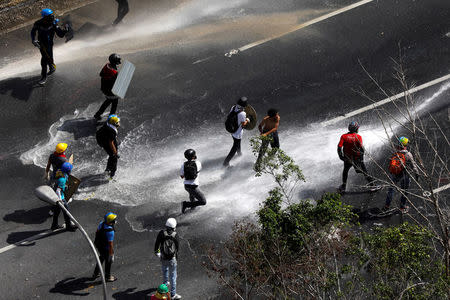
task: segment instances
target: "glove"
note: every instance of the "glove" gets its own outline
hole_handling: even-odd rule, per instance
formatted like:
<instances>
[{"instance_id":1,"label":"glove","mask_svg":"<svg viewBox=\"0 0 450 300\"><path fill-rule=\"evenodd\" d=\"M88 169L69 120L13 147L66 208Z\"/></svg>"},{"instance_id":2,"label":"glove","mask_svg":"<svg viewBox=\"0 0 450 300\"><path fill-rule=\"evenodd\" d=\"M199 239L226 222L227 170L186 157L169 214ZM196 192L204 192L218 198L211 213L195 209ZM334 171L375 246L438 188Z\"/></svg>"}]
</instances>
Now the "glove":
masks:
<instances>
[{"instance_id":1,"label":"glove","mask_svg":"<svg viewBox=\"0 0 450 300\"><path fill-rule=\"evenodd\" d=\"M161 257L161 253L159 252L154 254L159 258Z\"/></svg>"},{"instance_id":2,"label":"glove","mask_svg":"<svg viewBox=\"0 0 450 300\"><path fill-rule=\"evenodd\" d=\"M345 161L345 157L343 155L339 155L339 158L343 161Z\"/></svg>"},{"instance_id":3,"label":"glove","mask_svg":"<svg viewBox=\"0 0 450 300\"><path fill-rule=\"evenodd\" d=\"M40 46L39 41L35 40L33 40L32 43L35 47L40 48Z\"/></svg>"},{"instance_id":4,"label":"glove","mask_svg":"<svg viewBox=\"0 0 450 300\"><path fill-rule=\"evenodd\" d=\"M109 262L113 263L114 261L114 255L110 255L108 258Z\"/></svg>"}]
</instances>

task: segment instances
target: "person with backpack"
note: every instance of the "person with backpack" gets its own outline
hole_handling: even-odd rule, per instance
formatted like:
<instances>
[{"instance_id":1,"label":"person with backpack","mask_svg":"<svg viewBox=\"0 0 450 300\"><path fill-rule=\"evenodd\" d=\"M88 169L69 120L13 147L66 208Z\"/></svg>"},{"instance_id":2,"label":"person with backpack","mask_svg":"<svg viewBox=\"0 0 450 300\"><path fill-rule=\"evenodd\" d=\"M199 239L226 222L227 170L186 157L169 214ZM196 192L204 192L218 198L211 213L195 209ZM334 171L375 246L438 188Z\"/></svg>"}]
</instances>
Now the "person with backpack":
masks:
<instances>
[{"instance_id":1,"label":"person with backpack","mask_svg":"<svg viewBox=\"0 0 450 300\"><path fill-rule=\"evenodd\" d=\"M206 203L206 199L202 191L198 188L199 184L198 175L202 167L201 163L197 159L196 153L194 149L187 149L184 153L184 155L187 160L182 165L180 171L180 177L184 180L184 184L185 190L189 193L189 197L190 201L182 201L182 213L185 213L186 209L189 208L193 209L198 206L205 205Z\"/></svg>"},{"instance_id":2,"label":"person with backpack","mask_svg":"<svg viewBox=\"0 0 450 300\"><path fill-rule=\"evenodd\" d=\"M167 300L171 300L170 294L168 288L165 284L161 284L158 288L155 294L151 296L150 300L161 300L159 299Z\"/></svg>"},{"instance_id":3,"label":"person with backpack","mask_svg":"<svg viewBox=\"0 0 450 300\"><path fill-rule=\"evenodd\" d=\"M176 230L177 221L173 218L168 218L165 225L166 229L159 232L154 246L154 251L155 255L159 257L161 261L162 267L163 279L163 283L168 286L170 280L170 289L171 299L181 299L182 297L176 293L177 266L177 262L179 246L179 242Z\"/></svg>"},{"instance_id":4,"label":"person with backpack","mask_svg":"<svg viewBox=\"0 0 450 300\"><path fill-rule=\"evenodd\" d=\"M407 149L409 139L403 136L398 139L398 144L396 147L396 152L392 156L389 162L389 173L391 181L394 185L400 184L401 190L405 191L409 188L410 184L410 178L409 173L407 169L412 167L413 172L415 175L417 182L419 175L419 169L414 159L412 154ZM388 190L386 200L384 205L383 210L386 211L390 209L390 205L394 194L394 186L390 186ZM407 199L404 192L400 199L400 206L399 208L402 213L406 213L409 208L406 204Z\"/></svg>"},{"instance_id":5,"label":"person with backpack","mask_svg":"<svg viewBox=\"0 0 450 300\"><path fill-rule=\"evenodd\" d=\"M267 115L261 122L258 126L259 131L262 137L270 137L270 140L265 139L262 141L258 156L254 167L255 171L260 169L260 164L261 160L267 149L269 142L272 148L279 148L280 146L278 134L278 128L280 120L280 117L277 110L273 108L268 110Z\"/></svg>"},{"instance_id":6,"label":"person with backpack","mask_svg":"<svg viewBox=\"0 0 450 300\"><path fill-rule=\"evenodd\" d=\"M223 167L228 167L230 161L236 153L240 156L241 154L241 141L243 134L243 129L250 121L246 116L246 114L244 110L248 103L246 97L242 97L238 100L237 104L232 107L229 113L225 122L225 126L227 131L232 134L233 141L233 145L229 153L225 159L223 163Z\"/></svg>"},{"instance_id":7,"label":"person with backpack","mask_svg":"<svg viewBox=\"0 0 450 300\"><path fill-rule=\"evenodd\" d=\"M345 193L347 183L349 169L353 167L356 173L362 173L365 177L370 186L373 184L373 179L368 173L366 167L364 163L364 150L362 138L358 133L359 125L356 121L352 121L348 127L348 133L342 135L339 142L337 149L338 154L340 159L344 162L344 167L342 175L342 185L337 189L341 193Z\"/></svg>"},{"instance_id":8,"label":"person with backpack","mask_svg":"<svg viewBox=\"0 0 450 300\"><path fill-rule=\"evenodd\" d=\"M109 157L108 156L107 166L105 172L109 173L110 178L113 178L117 169L117 164L119 156L118 153L118 140L117 142L118 129L120 126L120 118L116 115L110 115L107 121L96 133L96 138L98 145L102 147L105 150Z\"/></svg>"},{"instance_id":9,"label":"person with backpack","mask_svg":"<svg viewBox=\"0 0 450 300\"><path fill-rule=\"evenodd\" d=\"M61 167L61 168L56 171L54 189L59 199L63 204L66 209L68 209L68 203L65 197L65 192L67 189L67 184L68 178L73 168L72 164L68 162L64 162ZM56 230L64 227L58 225L58 220L61 210L60 205L55 205L53 209L53 218L52 223L51 230ZM63 214L66 226L66 230L74 231L78 228L74 225L73 225L68 215L63 211Z\"/></svg>"},{"instance_id":10,"label":"person with backpack","mask_svg":"<svg viewBox=\"0 0 450 300\"><path fill-rule=\"evenodd\" d=\"M97 229L95 236L94 244L97 249L99 253L99 258L101 263L105 262L105 280L108 282L112 282L118 279L116 277L111 275L111 267L114 260L114 250L115 226L117 215L111 212L109 212L104 216L104 220L100 223ZM96 265L92 278L95 279L100 276L100 270L98 265Z\"/></svg>"},{"instance_id":11,"label":"person with backpack","mask_svg":"<svg viewBox=\"0 0 450 300\"><path fill-rule=\"evenodd\" d=\"M121 64L121 58L118 54L114 53L109 56L109 63L105 64L100 73L101 81L101 91L105 94L106 99L101 106L94 116L95 120L100 120L101 116L108 106L111 105L110 116L116 113L118 102L118 97L112 93L112 89L117 78L118 74L118 65Z\"/></svg>"}]
</instances>

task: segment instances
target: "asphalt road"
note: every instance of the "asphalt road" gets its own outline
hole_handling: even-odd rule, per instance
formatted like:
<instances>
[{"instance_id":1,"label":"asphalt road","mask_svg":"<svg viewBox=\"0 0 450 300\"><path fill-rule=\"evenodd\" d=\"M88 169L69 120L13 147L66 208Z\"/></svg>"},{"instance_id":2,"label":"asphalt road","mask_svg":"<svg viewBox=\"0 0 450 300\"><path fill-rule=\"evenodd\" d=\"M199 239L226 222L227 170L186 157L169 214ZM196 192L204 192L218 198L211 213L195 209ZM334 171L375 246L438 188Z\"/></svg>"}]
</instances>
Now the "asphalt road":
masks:
<instances>
[{"instance_id":1,"label":"asphalt road","mask_svg":"<svg viewBox=\"0 0 450 300\"><path fill-rule=\"evenodd\" d=\"M335 151L340 134L344 133L347 120L327 128L320 128L318 123L370 104L353 90L362 88L376 100L384 98L362 69L363 65L387 90L398 91L398 83L392 78L393 66L391 58L398 58L400 45L409 79L419 85L450 73L450 3L446 1L375 1L286 35L282 34L297 25L353 3L349 1L280 1L274 6L271 1L181 1L155 1L151 7L131 1L132 11L123 26L115 31L104 27L114 16L114 6L105 0L70 13L78 34L72 42L54 48L58 71L43 89L35 86L39 76L39 57L29 44L28 27L1 37L0 96L0 200L0 250L49 229L48 208L33 196L32 190L42 183L43 166L57 141L67 141L75 159L74 175L84 180L70 210L92 235L106 211L118 213L116 261L112 272L120 279L108 285L108 293L115 299L144 299L161 281L159 261L152 255L153 242L168 216L177 217L182 240L179 267L178 292L186 299L227 298L201 266L203 244L219 244L230 231L234 221L244 217L254 218L253 213L271 185L270 178L254 178L251 168L253 161L247 139L256 132L245 132L242 157L235 161L231 170L222 169L221 164L231 145L231 139L223 129L223 121L230 106L242 95L246 95L260 117L270 106L278 107L282 120L280 131L281 147L299 163L308 179L300 193L300 197L315 197L338 186L341 166ZM61 232L0 253L0 299L40 298L45 299L100 299L102 287L88 280L93 270L94 260L80 233ZM106 163L104 155L94 141L95 126L91 118L103 100L99 87L98 73L110 52L117 52L137 66L126 100L119 102L119 114L122 118L119 170L115 182L106 183L100 175ZM200 175L201 186L208 200L208 205L185 215L180 215L180 202L187 198L177 173L187 147L196 149L205 169ZM357 117L368 147L382 160L382 145L375 137L379 127L375 113L371 111ZM449 90L445 90L423 110L434 115L448 129ZM347 203L382 206L384 191L370 199L360 196L346 196ZM229 51L272 36L281 36L230 57L225 56ZM417 92L418 99L427 99L443 86L445 82ZM350 173L350 184L360 184L363 180Z\"/></svg>"}]
</instances>

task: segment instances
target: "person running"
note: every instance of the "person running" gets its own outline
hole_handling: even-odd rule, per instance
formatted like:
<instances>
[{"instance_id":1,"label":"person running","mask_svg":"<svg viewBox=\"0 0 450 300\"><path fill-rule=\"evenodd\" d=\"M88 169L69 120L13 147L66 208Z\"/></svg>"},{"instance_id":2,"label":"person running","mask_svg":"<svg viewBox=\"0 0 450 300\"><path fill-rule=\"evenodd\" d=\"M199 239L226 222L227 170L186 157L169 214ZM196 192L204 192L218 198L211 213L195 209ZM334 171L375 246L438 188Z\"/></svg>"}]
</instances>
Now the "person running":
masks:
<instances>
[{"instance_id":1,"label":"person running","mask_svg":"<svg viewBox=\"0 0 450 300\"><path fill-rule=\"evenodd\" d=\"M48 181L52 182L55 178L56 173L67 160L65 153L66 150L68 146L66 143L60 143L56 145L56 147L54 153L50 154L47 165L45 170L45 174L44 178ZM50 177L50 174L50 166L52 169L52 173Z\"/></svg>"},{"instance_id":2,"label":"person running","mask_svg":"<svg viewBox=\"0 0 450 300\"><path fill-rule=\"evenodd\" d=\"M243 129L250 121L246 116L246 114L244 110L248 103L247 98L242 96L238 101L236 105L231 108L227 121L230 119L235 120L234 118L230 118L230 115L235 115L237 120L237 125L236 123L237 130L232 133L233 145L229 153L223 162L223 166L228 167L231 160L237 152L238 156L242 155L241 154L241 141L243 134Z\"/></svg>"},{"instance_id":3,"label":"person running","mask_svg":"<svg viewBox=\"0 0 450 300\"><path fill-rule=\"evenodd\" d=\"M407 149L409 139L403 136L398 139L398 144L396 147L396 151L391 158L389 164L389 174L391 181L393 185L389 187L383 211L386 211L390 209L390 205L394 194L394 186L400 185L400 190L405 191L410 187L410 173L407 171L412 169L414 174L417 182L419 175L419 169L414 159L412 154ZM409 208L406 204L407 199L404 192L403 192L400 199L400 206L399 208L402 213L408 212Z\"/></svg>"},{"instance_id":4,"label":"person running","mask_svg":"<svg viewBox=\"0 0 450 300\"><path fill-rule=\"evenodd\" d=\"M167 287L169 284L170 279L170 289L171 299L181 299L182 297L176 293L177 265L178 254L179 246L179 242L176 230L177 221L173 218L168 218L165 225L166 229L159 232L154 246L154 251L155 255L159 257L161 261L162 267L163 278L163 282Z\"/></svg>"},{"instance_id":5,"label":"person running","mask_svg":"<svg viewBox=\"0 0 450 300\"><path fill-rule=\"evenodd\" d=\"M114 21L112 25L113 26L115 26L120 23L125 16L129 11L129 7L128 0L116 0L116 1L118 4L118 10L117 17Z\"/></svg>"},{"instance_id":6,"label":"person running","mask_svg":"<svg viewBox=\"0 0 450 300\"><path fill-rule=\"evenodd\" d=\"M114 248L115 226L117 215L111 212L109 212L104 216L104 220L100 223L97 229L94 243L99 253L99 258L101 263L105 262L105 280L108 282L112 282L118 279L116 277L111 275L111 267L114 260ZM95 279L100 276L100 270L98 265L96 265L92 278Z\"/></svg>"},{"instance_id":7,"label":"person running","mask_svg":"<svg viewBox=\"0 0 450 300\"><path fill-rule=\"evenodd\" d=\"M101 116L108 106L111 105L110 114L111 115L115 114L117 109L118 101L118 97L112 93L112 89L117 78L118 74L118 65L121 64L121 58L118 54L114 53L109 56L109 63L105 64L100 73L101 81L101 91L105 94L106 99L101 106L94 116L95 120L100 120Z\"/></svg>"},{"instance_id":8,"label":"person running","mask_svg":"<svg viewBox=\"0 0 450 300\"><path fill-rule=\"evenodd\" d=\"M269 142L272 148L280 148L278 133L278 128L280 120L280 117L277 110L273 108L268 110L267 115L261 122L258 126L259 131L262 137L270 137L270 141L266 139L263 140L260 149L257 160L255 164L255 170L260 170L260 164L261 160L267 149Z\"/></svg>"},{"instance_id":9,"label":"person running","mask_svg":"<svg viewBox=\"0 0 450 300\"><path fill-rule=\"evenodd\" d=\"M53 41L55 33L59 37L63 38L68 31L68 27L63 29L57 25L58 19L56 19L52 10L48 8L41 9L41 14L42 18L34 23L31 32L31 36L32 44L36 47L40 49L41 57L41 78L39 82L40 85L44 85L46 83L47 75L51 75L55 72L56 68L53 57ZM49 69L47 73L47 65ZM37 38L35 37L37 32Z\"/></svg>"},{"instance_id":10,"label":"person running","mask_svg":"<svg viewBox=\"0 0 450 300\"><path fill-rule=\"evenodd\" d=\"M65 208L68 209L68 203L65 197L65 192L67 188L67 184L68 178L72 170L73 166L68 162L64 162L59 170L58 169L55 175L55 182L54 189L59 199L63 203ZM58 225L58 220L61 210L60 206L56 204L53 209L53 219L52 223L51 230L56 230L64 227ZM71 223L69 216L63 210L63 214L66 226L66 230L75 231L77 227Z\"/></svg>"},{"instance_id":11,"label":"person running","mask_svg":"<svg viewBox=\"0 0 450 300\"><path fill-rule=\"evenodd\" d=\"M191 149L187 149L184 153L184 155L187 160L182 165L180 171L180 176L184 181L184 185L185 189L189 194L190 201L182 201L182 213L184 213L187 208L193 209L198 206L205 205L206 201L205 197L198 187L199 185L198 174L202 167L201 163L197 159L195 150Z\"/></svg>"},{"instance_id":12,"label":"person running","mask_svg":"<svg viewBox=\"0 0 450 300\"><path fill-rule=\"evenodd\" d=\"M155 294L151 296L150 300L160 300L162 299L167 300L171 300L170 294L168 288L165 284L161 284L158 288Z\"/></svg>"},{"instance_id":13,"label":"person running","mask_svg":"<svg viewBox=\"0 0 450 300\"><path fill-rule=\"evenodd\" d=\"M105 172L108 173L111 179L113 178L116 172L117 168L117 164L119 156L118 153L118 144L117 139L118 129L120 126L120 118L116 115L110 115L107 121L96 133L96 138L98 145L102 147L105 150L109 157L108 156L107 166Z\"/></svg>"},{"instance_id":14,"label":"person running","mask_svg":"<svg viewBox=\"0 0 450 300\"><path fill-rule=\"evenodd\" d=\"M364 150L362 138L358 133L359 128L359 124L353 120L348 127L349 132L341 136L337 149L338 154L340 159L344 162L344 167L342 175L342 184L338 189L340 193L345 193L347 182L348 177L348 173L351 167L354 167L356 173L362 173L365 177L369 184L369 185L373 185L373 179L368 173L364 163Z\"/></svg>"}]
</instances>

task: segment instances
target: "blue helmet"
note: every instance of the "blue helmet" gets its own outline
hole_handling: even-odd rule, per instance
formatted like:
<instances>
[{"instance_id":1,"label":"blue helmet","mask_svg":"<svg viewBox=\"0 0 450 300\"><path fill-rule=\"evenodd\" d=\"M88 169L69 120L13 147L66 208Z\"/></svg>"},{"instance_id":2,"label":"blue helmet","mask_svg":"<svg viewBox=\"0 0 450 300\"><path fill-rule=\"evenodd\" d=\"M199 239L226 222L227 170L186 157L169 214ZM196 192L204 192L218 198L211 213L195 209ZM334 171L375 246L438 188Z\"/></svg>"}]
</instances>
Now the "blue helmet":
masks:
<instances>
[{"instance_id":1,"label":"blue helmet","mask_svg":"<svg viewBox=\"0 0 450 300\"><path fill-rule=\"evenodd\" d=\"M52 10L48 8L45 8L41 10L41 15L43 18L53 14L53 11Z\"/></svg>"},{"instance_id":2,"label":"blue helmet","mask_svg":"<svg viewBox=\"0 0 450 300\"><path fill-rule=\"evenodd\" d=\"M73 166L72 164L68 162L64 162L62 166L61 167L61 171L67 174L70 174L71 170L72 172Z\"/></svg>"}]
</instances>

